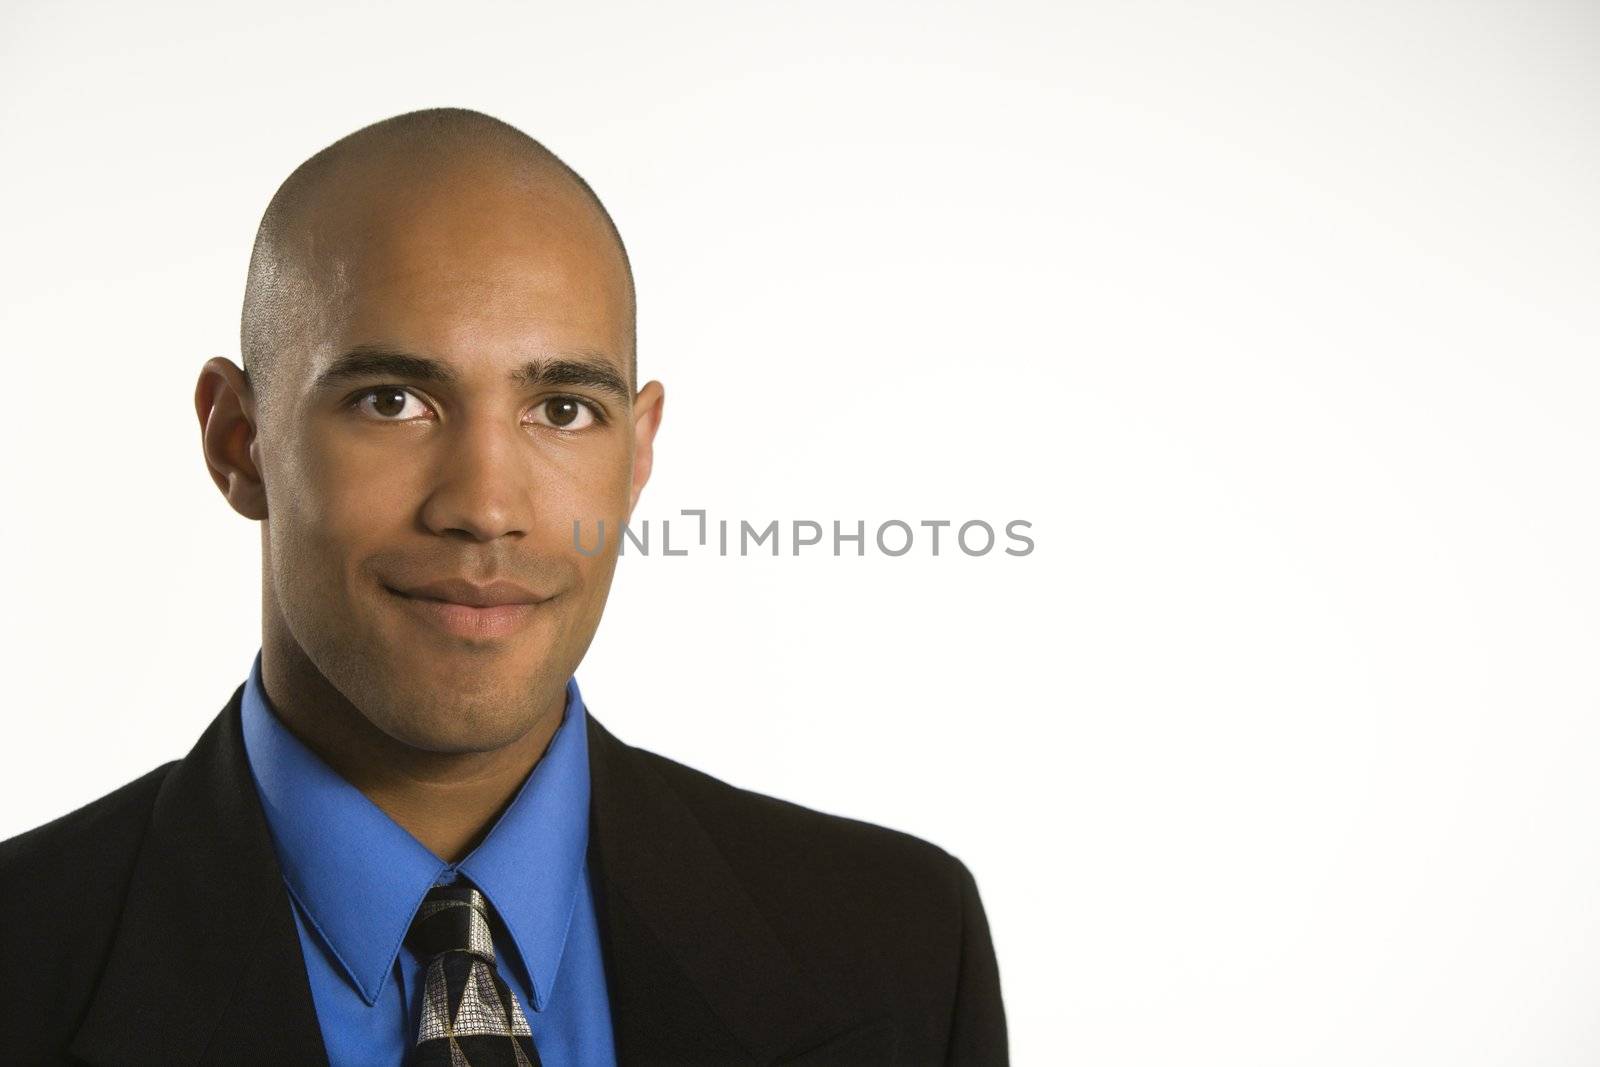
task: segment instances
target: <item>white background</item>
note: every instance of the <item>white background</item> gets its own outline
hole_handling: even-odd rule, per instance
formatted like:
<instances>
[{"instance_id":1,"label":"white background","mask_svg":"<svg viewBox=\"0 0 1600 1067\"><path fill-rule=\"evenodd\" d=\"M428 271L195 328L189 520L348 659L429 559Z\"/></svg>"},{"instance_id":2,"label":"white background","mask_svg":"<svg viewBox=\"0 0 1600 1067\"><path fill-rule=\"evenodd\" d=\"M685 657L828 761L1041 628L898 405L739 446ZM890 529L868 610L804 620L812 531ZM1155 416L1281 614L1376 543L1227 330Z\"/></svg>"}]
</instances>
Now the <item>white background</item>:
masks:
<instances>
[{"instance_id":1,"label":"white background","mask_svg":"<svg viewBox=\"0 0 1600 1067\"><path fill-rule=\"evenodd\" d=\"M45 4L0 7L0 352L4 609L0 837L52 818L185 751L243 678L259 641L258 529L229 510L205 474L190 396L204 358L237 355L237 320L250 243L264 203L299 160L360 125L419 106L475 106L538 136L593 183L625 234L639 280L641 372L668 390L655 474L635 519L699 507L732 519L1032 521L1033 555L624 559L601 633L577 675L595 715L623 738L747 787L909 831L946 847L974 869L991 921L1019 1064L1587 1064L1600 1061L1600 564L1597 291L1600 287L1600 6L1579 2L591 4Z\"/></svg>"}]
</instances>

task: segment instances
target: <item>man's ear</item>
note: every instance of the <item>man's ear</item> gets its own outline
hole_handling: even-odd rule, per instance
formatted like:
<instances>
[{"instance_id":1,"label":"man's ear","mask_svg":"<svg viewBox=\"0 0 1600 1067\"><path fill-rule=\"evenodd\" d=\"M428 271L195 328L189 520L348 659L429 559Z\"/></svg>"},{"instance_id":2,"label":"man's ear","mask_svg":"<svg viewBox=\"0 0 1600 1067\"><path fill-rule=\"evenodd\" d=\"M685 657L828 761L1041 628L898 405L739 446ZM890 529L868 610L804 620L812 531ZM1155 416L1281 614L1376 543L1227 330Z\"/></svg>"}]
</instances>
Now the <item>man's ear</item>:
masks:
<instances>
[{"instance_id":1,"label":"man's ear","mask_svg":"<svg viewBox=\"0 0 1600 1067\"><path fill-rule=\"evenodd\" d=\"M634 457L631 475L631 489L628 513L630 517L649 478L653 464L653 442L661 419L664 402L664 387L657 381L651 380L638 392L634 406Z\"/></svg>"},{"instance_id":2,"label":"man's ear","mask_svg":"<svg viewBox=\"0 0 1600 1067\"><path fill-rule=\"evenodd\" d=\"M228 359L215 356L203 365L195 391L195 405L202 433L203 455L212 479L235 510L248 519L263 520L267 517L267 500L256 449L256 406L254 390L241 369Z\"/></svg>"}]
</instances>

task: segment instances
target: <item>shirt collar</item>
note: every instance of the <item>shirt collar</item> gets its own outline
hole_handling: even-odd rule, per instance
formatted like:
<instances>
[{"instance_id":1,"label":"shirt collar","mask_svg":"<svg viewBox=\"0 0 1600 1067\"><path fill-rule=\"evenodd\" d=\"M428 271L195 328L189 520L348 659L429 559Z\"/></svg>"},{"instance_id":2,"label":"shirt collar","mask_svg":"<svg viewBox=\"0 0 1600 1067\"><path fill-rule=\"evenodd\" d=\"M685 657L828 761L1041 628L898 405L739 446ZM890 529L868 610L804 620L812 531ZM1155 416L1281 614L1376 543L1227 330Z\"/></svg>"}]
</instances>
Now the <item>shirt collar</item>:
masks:
<instances>
[{"instance_id":1,"label":"shirt collar","mask_svg":"<svg viewBox=\"0 0 1600 1067\"><path fill-rule=\"evenodd\" d=\"M536 1012L544 1010L555 981L580 886L588 839L589 773L585 708L575 678L568 679L563 717L544 754L509 805L477 848L454 867L439 859L294 736L274 714L261 681L261 655L258 650L244 688L241 716L246 753L289 890L367 1004L374 1003L387 979L417 907L431 886L463 874L483 892L510 932L518 963L528 972Z\"/></svg>"}]
</instances>

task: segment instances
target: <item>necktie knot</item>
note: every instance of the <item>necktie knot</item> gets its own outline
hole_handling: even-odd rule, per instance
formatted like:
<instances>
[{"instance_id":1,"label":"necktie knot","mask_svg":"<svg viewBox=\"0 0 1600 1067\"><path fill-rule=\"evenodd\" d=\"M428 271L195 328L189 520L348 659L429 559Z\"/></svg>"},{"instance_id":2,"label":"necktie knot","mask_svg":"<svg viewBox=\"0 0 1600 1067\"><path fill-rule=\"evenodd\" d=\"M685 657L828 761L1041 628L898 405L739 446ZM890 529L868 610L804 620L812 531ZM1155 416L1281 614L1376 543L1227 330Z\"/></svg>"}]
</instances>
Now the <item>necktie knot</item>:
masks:
<instances>
[{"instance_id":1,"label":"necktie knot","mask_svg":"<svg viewBox=\"0 0 1600 1067\"><path fill-rule=\"evenodd\" d=\"M465 885L433 887L419 906L405 940L425 966L416 1042L409 1067L539 1067L540 1061L523 1008L496 969L488 900L478 889Z\"/></svg>"},{"instance_id":2,"label":"necktie knot","mask_svg":"<svg viewBox=\"0 0 1600 1067\"><path fill-rule=\"evenodd\" d=\"M427 893L414 918L406 939L407 944L425 962L446 952L466 952L493 965L495 956L488 918L488 904L482 893L475 888L456 886L436 886Z\"/></svg>"}]
</instances>

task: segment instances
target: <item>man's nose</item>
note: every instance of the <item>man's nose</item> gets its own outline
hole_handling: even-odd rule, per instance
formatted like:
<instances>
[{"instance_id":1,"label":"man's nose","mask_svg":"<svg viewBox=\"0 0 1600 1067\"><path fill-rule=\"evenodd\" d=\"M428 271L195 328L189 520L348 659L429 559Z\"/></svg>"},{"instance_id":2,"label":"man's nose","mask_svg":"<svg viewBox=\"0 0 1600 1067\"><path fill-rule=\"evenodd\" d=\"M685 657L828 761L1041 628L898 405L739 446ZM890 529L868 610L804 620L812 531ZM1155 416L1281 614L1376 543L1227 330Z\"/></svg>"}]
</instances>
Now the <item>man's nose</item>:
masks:
<instances>
[{"instance_id":1,"label":"man's nose","mask_svg":"<svg viewBox=\"0 0 1600 1067\"><path fill-rule=\"evenodd\" d=\"M501 425L492 419L464 419L452 427L441 447L435 483L422 508L421 522L433 533L448 536L465 536L477 541L527 534L531 526L536 472L532 454L522 427Z\"/></svg>"}]
</instances>

